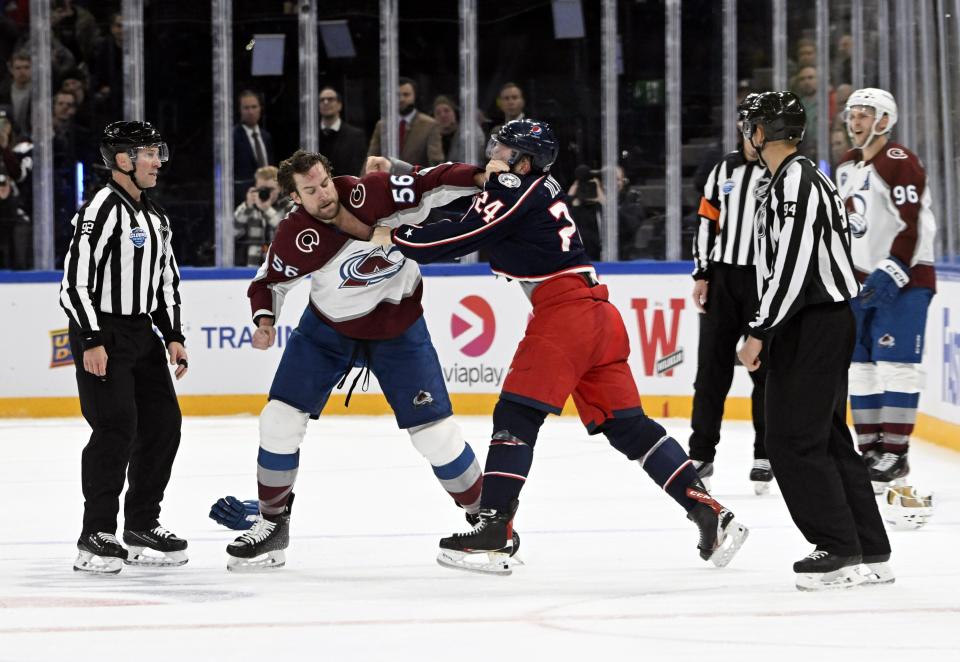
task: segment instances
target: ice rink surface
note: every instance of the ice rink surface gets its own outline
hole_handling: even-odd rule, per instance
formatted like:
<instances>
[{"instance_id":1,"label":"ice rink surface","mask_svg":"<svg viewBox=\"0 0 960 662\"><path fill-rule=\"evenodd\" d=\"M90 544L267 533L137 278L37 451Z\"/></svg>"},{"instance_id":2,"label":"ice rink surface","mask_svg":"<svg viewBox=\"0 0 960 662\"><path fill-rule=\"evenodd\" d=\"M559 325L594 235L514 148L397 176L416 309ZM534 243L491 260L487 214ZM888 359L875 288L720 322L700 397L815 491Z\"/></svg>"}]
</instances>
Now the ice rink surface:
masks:
<instances>
[{"instance_id":1,"label":"ice rink surface","mask_svg":"<svg viewBox=\"0 0 960 662\"><path fill-rule=\"evenodd\" d=\"M696 530L678 506L658 489L640 468L611 449L602 438L586 436L576 419L551 417L543 429L516 522L524 565L506 578L443 569L434 562L438 537L467 527L419 455L390 418L328 417L311 423L302 453L286 568L256 575L227 573L224 546L236 535L207 519L210 504L221 496L256 497L257 422L255 417L188 419L160 521L190 542L188 565L164 571L127 567L116 577L85 576L71 570L82 515L78 461L89 430L82 420L0 420L4 459L0 467L0 496L5 509L0 540L0 661L69 660L418 660L589 660L766 660L960 660L960 454L916 441L911 454L913 484L936 491L937 511L930 525L916 532L891 532L895 585L811 594L796 591L790 564L813 549L793 527L779 493L756 497L748 480L752 431L747 423L726 423L713 484L714 495L751 528L751 536L729 568L717 569L698 559ZM488 418L459 418L481 460L491 431ZM686 421L670 420L666 427L683 443L690 432Z\"/></svg>"}]
</instances>

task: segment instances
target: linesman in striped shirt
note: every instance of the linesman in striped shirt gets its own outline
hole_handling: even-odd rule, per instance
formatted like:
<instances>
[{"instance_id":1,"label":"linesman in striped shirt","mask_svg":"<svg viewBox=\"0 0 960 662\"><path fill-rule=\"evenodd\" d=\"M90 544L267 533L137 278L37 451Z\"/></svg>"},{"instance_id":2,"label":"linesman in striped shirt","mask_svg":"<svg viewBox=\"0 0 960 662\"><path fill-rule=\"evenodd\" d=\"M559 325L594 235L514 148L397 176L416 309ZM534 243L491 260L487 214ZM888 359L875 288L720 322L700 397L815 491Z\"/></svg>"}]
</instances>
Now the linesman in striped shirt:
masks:
<instances>
[{"instance_id":1,"label":"linesman in striped shirt","mask_svg":"<svg viewBox=\"0 0 960 662\"><path fill-rule=\"evenodd\" d=\"M741 113L742 131L772 175L767 196L755 219L759 307L739 356L750 371L759 367L760 348L767 344L766 447L789 513L806 539L817 547L810 555L794 564L797 587L802 590L843 588L863 583L889 583L895 579L888 565L890 548L865 465L856 451L846 421L847 376L855 341L855 325L848 301L859 293L850 250L850 232L843 201L829 179L796 149L803 137L806 116L799 99L791 92L770 92L759 95Z\"/></svg>"},{"instance_id":2,"label":"linesman in striped shirt","mask_svg":"<svg viewBox=\"0 0 960 662\"><path fill-rule=\"evenodd\" d=\"M123 564L165 566L186 564L186 542L159 525L160 506L180 440L181 414L166 360L176 367L177 380L188 371L180 318L179 274L172 250L170 221L163 210L146 193L156 185L159 171L169 152L158 131L147 122L115 122L105 128L99 149L112 177L77 213L72 222L75 228L65 262L60 301L69 319L69 337L76 368L81 411L93 430L82 456L83 523L74 570L86 572L116 574ZM116 538L119 498L126 476L130 477L124 505L124 547ZM162 342L153 330L154 324L163 336Z\"/></svg>"},{"instance_id":3,"label":"linesman in striped shirt","mask_svg":"<svg viewBox=\"0 0 960 662\"><path fill-rule=\"evenodd\" d=\"M695 383L689 452L702 479L708 487L720 434L725 401L732 383L737 345L746 334L757 309L756 275L754 260L753 221L759 191L763 191L769 182L768 170L759 162L754 148L741 137L740 146L728 154L712 168L705 185L699 209L699 225L693 241L694 271L693 303L700 314L697 373ZM767 493L773 476L764 444L764 400L766 368L762 366L749 374L753 383L751 398L754 431L754 460L750 476L757 494ZM751 93L740 103L741 111L757 95Z\"/></svg>"}]
</instances>

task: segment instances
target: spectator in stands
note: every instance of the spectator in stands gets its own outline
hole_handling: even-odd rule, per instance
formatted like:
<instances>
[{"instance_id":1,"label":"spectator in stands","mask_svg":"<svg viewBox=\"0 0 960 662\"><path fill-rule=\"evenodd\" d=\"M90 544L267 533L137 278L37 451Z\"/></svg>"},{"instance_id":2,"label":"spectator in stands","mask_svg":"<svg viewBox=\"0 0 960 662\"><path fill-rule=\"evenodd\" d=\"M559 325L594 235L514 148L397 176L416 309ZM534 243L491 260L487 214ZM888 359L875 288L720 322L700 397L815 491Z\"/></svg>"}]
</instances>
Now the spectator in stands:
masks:
<instances>
[{"instance_id":1,"label":"spectator in stands","mask_svg":"<svg viewBox=\"0 0 960 662\"><path fill-rule=\"evenodd\" d=\"M831 132L830 142L831 156L831 172L836 173L836 167L840 162L842 157L851 147L848 134L845 126L838 128L834 128Z\"/></svg>"},{"instance_id":2,"label":"spectator in stands","mask_svg":"<svg viewBox=\"0 0 960 662\"><path fill-rule=\"evenodd\" d=\"M60 80L67 71L74 69L77 65L77 59L70 50L63 45L55 35L51 35L50 41L51 53L51 67L52 77L54 81ZM17 44L16 51L22 51L29 57L30 50L29 33L25 33Z\"/></svg>"},{"instance_id":3,"label":"spectator in stands","mask_svg":"<svg viewBox=\"0 0 960 662\"><path fill-rule=\"evenodd\" d=\"M84 170L92 164L93 139L90 131L75 122L76 101L73 95L67 92L60 91L54 94L52 115L53 123L53 162L55 221L55 247L57 264L62 262L73 231L69 223L75 210L78 197L83 191L77 191L77 163L85 165Z\"/></svg>"},{"instance_id":4,"label":"spectator in stands","mask_svg":"<svg viewBox=\"0 0 960 662\"><path fill-rule=\"evenodd\" d=\"M831 62L831 82L835 87L845 83L849 84L852 80L852 67L853 39L852 35L847 33L840 36L837 43L837 50ZM844 107L838 104L838 107Z\"/></svg>"},{"instance_id":5,"label":"spectator in stands","mask_svg":"<svg viewBox=\"0 0 960 662\"><path fill-rule=\"evenodd\" d=\"M328 86L321 89L319 95L319 107L321 119L319 141L319 152L329 159L335 175L345 175L360 176L365 159L366 139L362 130L344 122L341 116L342 108L342 99L338 91Z\"/></svg>"},{"instance_id":6,"label":"spectator in stands","mask_svg":"<svg viewBox=\"0 0 960 662\"><path fill-rule=\"evenodd\" d=\"M460 130L459 108L448 96L440 95L433 102L433 115L439 126L446 161L461 162L467 161ZM486 143L486 138L478 126L476 134L477 156L477 163L481 163L484 158Z\"/></svg>"},{"instance_id":7,"label":"spectator in stands","mask_svg":"<svg viewBox=\"0 0 960 662\"><path fill-rule=\"evenodd\" d=\"M816 44L812 39L802 38L797 41L796 56L796 65L798 72L805 67L815 67L817 62L816 51Z\"/></svg>"},{"instance_id":8,"label":"spectator in stands","mask_svg":"<svg viewBox=\"0 0 960 662\"><path fill-rule=\"evenodd\" d=\"M5 109L0 109L0 170L12 178L15 183L21 179L21 173L20 160L14 151L15 137L12 124Z\"/></svg>"},{"instance_id":9,"label":"spectator in stands","mask_svg":"<svg viewBox=\"0 0 960 662\"><path fill-rule=\"evenodd\" d=\"M440 130L436 121L428 115L416 110L417 88L415 83L411 78L401 77L398 85L399 105L399 159L415 165L432 166L443 161L444 157ZM375 127L368 151L368 156L383 156L383 118L381 118Z\"/></svg>"},{"instance_id":10,"label":"spectator in stands","mask_svg":"<svg viewBox=\"0 0 960 662\"><path fill-rule=\"evenodd\" d=\"M31 134L31 63L29 51L19 50L12 55L8 64L9 78L0 85L0 104L10 108L10 117L17 132L27 135Z\"/></svg>"},{"instance_id":11,"label":"spectator in stands","mask_svg":"<svg viewBox=\"0 0 960 662\"><path fill-rule=\"evenodd\" d=\"M835 87L833 106L837 111L833 117L833 121L831 125L831 132L840 129L845 132L846 126L843 114L843 110L846 106L846 102L853 90L852 84L842 84Z\"/></svg>"},{"instance_id":12,"label":"spectator in stands","mask_svg":"<svg viewBox=\"0 0 960 662\"><path fill-rule=\"evenodd\" d=\"M504 121L491 130L492 135L497 133L502 125L507 122L525 118L525 100L522 89L515 82L507 82L501 88L497 98L497 105L504 116Z\"/></svg>"},{"instance_id":13,"label":"spectator in stands","mask_svg":"<svg viewBox=\"0 0 960 662\"><path fill-rule=\"evenodd\" d=\"M571 212L577 225L585 250L592 260L600 260L602 252L603 209L608 201L602 183L600 172L591 170L582 164L575 169L575 180L568 190L568 195L572 200ZM629 188L624 169L618 165L615 172L618 195L618 260L628 260L652 256L645 253L651 238L649 234L653 229L644 227L647 215L637 192Z\"/></svg>"},{"instance_id":14,"label":"spectator in stands","mask_svg":"<svg viewBox=\"0 0 960 662\"><path fill-rule=\"evenodd\" d=\"M0 61L4 62L8 62L14 51L15 45L20 35L20 32L15 24L4 12L0 12ZM0 81L4 81L8 73L0 69Z\"/></svg>"},{"instance_id":15,"label":"spectator in stands","mask_svg":"<svg viewBox=\"0 0 960 662\"><path fill-rule=\"evenodd\" d=\"M93 59L90 63L91 79L91 89L95 98L94 102L97 108L97 114L112 118L121 117L123 107L123 31L122 14L117 12L111 15L109 36L105 36L98 41Z\"/></svg>"},{"instance_id":16,"label":"spectator in stands","mask_svg":"<svg viewBox=\"0 0 960 662\"><path fill-rule=\"evenodd\" d=\"M74 120L77 124L89 130L94 129L94 117L92 105L87 93L87 80L82 70L78 68L67 73L62 80L59 91L66 92L73 95L76 103Z\"/></svg>"},{"instance_id":17,"label":"spectator in stands","mask_svg":"<svg viewBox=\"0 0 960 662\"><path fill-rule=\"evenodd\" d=\"M816 161L816 138L818 111L817 87L818 83L816 67L810 66L805 66L800 68L794 80L794 90L800 99L806 114L806 129L805 138L798 148L801 153Z\"/></svg>"},{"instance_id":18,"label":"spectator in stands","mask_svg":"<svg viewBox=\"0 0 960 662\"><path fill-rule=\"evenodd\" d=\"M257 92L247 89L240 92L238 99L240 122L233 130L235 199L243 199L247 190L254 182L255 171L273 163L273 143L271 135L260 126L262 115L262 104L260 96Z\"/></svg>"},{"instance_id":19,"label":"spectator in stands","mask_svg":"<svg viewBox=\"0 0 960 662\"><path fill-rule=\"evenodd\" d=\"M260 266L264 259L276 228L290 210L293 204L288 196L281 195L278 179L278 169L274 166L266 166L258 169L255 174L255 184L247 190L245 201L235 209L234 222L236 244L235 251L235 265L240 266Z\"/></svg>"},{"instance_id":20,"label":"spectator in stands","mask_svg":"<svg viewBox=\"0 0 960 662\"><path fill-rule=\"evenodd\" d=\"M77 61L88 61L93 57L97 41L100 36L95 17L86 9L75 5L73 0L53 0L51 12L52 33L65 47L71 51Z\"/></svg>"},{"instance_id":21,"label":"spectator in stands","mask_svg":"<svg viewBox=\"0 0 960 662\"><path fill-rule=\"evenodd\" d=\"M0 269L29 269L30 222L28 216L24 210L14 182L11 176L0 165Z\"/></svg>"}]
</instances>

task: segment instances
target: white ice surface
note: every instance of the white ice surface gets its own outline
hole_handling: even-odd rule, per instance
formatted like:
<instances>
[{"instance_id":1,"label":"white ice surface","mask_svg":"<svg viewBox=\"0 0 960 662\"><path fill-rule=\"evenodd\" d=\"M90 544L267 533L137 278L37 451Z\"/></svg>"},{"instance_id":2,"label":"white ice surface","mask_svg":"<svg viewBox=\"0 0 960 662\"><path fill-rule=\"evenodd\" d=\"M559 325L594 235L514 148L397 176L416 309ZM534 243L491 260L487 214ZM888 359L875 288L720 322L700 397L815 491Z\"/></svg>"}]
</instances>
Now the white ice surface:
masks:
<instances>
[{"instance_id":1,"label":"white ice surface","mask_svg":"<svg viewBox=\"0 0 960 662\"><path fill-rule=\"evenodd\" d=\"M71 570L81 518L80 454L89 431L82 420L0 420L3 460L0 464L0 660L372 660L513 661L556 660L737 660L960 660L960 454L916 441L911 454L913 484L936 491L938 508L931 524L917 532L891 532L896 585L814 594L795 591L790 564L812 549L792 525L779 494L756 498L747 477L751 456L749 424L726 423L713 484L715 496L751 528L751 537L728 569L716 569L698 559L695 528L639 467L612 450L602 438L586 436L576 419L551 417L542 431L516 523L526 564L509 577L483 576L441 568L434 562L438 537L467 527L407 438L389 418L329 417L311 423L302 452L287 567L269 574L241 575L226 572L224 546L236 535L206 519L210 504L221 495L255 498L256 418L186 419L183 440L164 503L162 524L190 540L190 563L166 572L127 567L116 577L85 576ZM459 419L481 460L491 428L488 418ZM670 420L666 426L680 440L690 434L686 421Z\"/></svg>"}]
</instances>

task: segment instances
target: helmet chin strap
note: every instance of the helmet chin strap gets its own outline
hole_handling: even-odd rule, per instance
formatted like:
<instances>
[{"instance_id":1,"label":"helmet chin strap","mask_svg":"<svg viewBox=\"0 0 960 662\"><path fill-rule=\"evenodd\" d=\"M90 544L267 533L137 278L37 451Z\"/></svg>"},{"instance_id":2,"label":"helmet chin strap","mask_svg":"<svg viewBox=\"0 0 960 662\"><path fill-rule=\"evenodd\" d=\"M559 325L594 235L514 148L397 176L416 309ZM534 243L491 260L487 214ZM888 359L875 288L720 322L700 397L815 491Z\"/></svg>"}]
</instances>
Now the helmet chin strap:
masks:
<instances>
[{"instance_id":1,"label":"helmet chin strap","mask_svg":"<svg viewBox=\"0 0 960 662\"><path fill-rule=\"evenodd\" d=\"M767 167L767 164L762 155L762 150L767 143L766 137L759 147L753 142L753 135L750 135L749 141L751 145L757 154L757 158L763 167Z\"/></svg>"},{"instance_id":2,"label":"helmet chin strap","mask_svg":"<svg viewBox=\"0 0 960 662\"><path fill-rule=\"evenodd\" d=\"M863 151L868 147L876 137L889 133L889 131L877 132L877 127L879 123L885 115L876 118L872 124L870 133L863 145L855 148ZM848 133L852 133L849 129L848 125Z\"/></svg>"},{"instance_id":3,"label":"helmet chin strap","mask_svg":"<svg viewBox=\"0 0 960 662\"><path fill-rule=\"evenodd\" d=\"M146 188L140 185L136 177L135 167L136 161L135 157L130 160L134 164L134 168L128 171L123 169L118 166L114 166L116 170L128 176L133 184L141 191L147 190Z\"/></svg>"}]
</instances>

